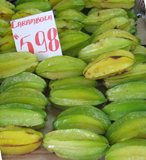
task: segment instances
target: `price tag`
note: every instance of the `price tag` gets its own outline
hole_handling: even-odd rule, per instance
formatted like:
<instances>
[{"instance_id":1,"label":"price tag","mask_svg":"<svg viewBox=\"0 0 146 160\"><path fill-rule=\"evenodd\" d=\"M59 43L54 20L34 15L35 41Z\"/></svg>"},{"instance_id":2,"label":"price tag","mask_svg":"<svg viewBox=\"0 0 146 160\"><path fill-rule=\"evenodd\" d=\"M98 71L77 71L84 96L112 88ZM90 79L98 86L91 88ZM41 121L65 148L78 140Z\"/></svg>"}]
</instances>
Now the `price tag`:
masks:
<instances>
[{"instance_id":1,"label":"price tag","mask_svg":"<svg viewBox=\"0 0 146 160\"><path fill-rule=\"evenodd\" d=\"M53 11L51 10L52 11L42 12L42 13L26 17L14 20L10 22L14 38L17 51L20 52L27 51L33 53L37 56L39 61L41 61L46 58L58 55L62 55L61 47L60 44L57 30L54 17Z\"/></svg>"},{"instance_id":2,"label":"price tag","mask_svg":"<svg viewBox=\"0 0 146 160\"><path fill-rule=\"evenodd\" d=\"M2 160L1 151L0 149L0 160Z\"/></svg>"}]
</instances>

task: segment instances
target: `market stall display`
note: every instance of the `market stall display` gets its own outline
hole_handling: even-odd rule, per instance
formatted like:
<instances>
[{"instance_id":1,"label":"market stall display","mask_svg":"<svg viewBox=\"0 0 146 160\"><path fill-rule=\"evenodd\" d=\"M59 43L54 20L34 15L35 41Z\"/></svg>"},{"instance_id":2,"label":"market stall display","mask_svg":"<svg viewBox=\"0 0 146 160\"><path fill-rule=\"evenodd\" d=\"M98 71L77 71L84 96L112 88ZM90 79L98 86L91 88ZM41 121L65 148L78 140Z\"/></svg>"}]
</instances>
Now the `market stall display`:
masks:
<instances>
[{"instance_id":1,"label":"market stall display","mask_svg":"<svg viewBox=\"0 0 146 160\"><path fill-rule=\"evenodd\" d=\"M145 78L146 44L144 31L146 31L146 25L144 21L144 9L140 9L142 13L136 14L135 8L140 6L138 1L130 0L121 0L123 1L111 0L104 1L98 0L39 0L35 1L31 0L26 0L10 1L0 0L0 83L0 129L2 135L0 139L0 149L2 153L2 158L6 160L9 159L47 159L58 160L65 159L102 160L112 160L124 157L128 160L132 156L143 158L145 156L144 151L146 144L140 139L145 139L146 134L145 113L146 100L145 89ZM36 14L42 13L49 10L53 10L63 56L55 56L39 61L36 55L29 52L17 52L10 24L10 21ZM4 140L3 136L12 137L12 143L11 140ZM23 141L25 142L20 144L19 138Z\"/></svg>"}]
</instances>

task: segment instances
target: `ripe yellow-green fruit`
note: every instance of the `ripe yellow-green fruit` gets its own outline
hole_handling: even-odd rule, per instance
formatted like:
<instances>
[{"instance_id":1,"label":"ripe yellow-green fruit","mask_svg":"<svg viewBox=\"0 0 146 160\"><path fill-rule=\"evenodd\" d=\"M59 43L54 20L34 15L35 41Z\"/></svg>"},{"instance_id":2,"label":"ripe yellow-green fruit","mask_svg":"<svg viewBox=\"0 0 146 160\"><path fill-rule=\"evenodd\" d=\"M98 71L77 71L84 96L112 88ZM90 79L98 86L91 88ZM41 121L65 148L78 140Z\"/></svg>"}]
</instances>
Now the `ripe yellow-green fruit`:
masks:
<instances>
[{"instance_id":1,"label":"ripe yellow-green fruit","mask_svg":"<svg viewBox=\"0 0 146 160\"><path fill-rule=\"evenodd\" d=\"M107 52L102 54L95 59L86 66L83 72L85 77L88 79L90 79L94 80L106 78L110 76L112 76L116 74L121 74L123 72L130 70L132 65L134 65L135 61L135 57L134 56L131 52L124 50L112 50L114 51Z\"/></svg>"},{"instance_id":2,"label":"ripe yellow-green fruit","mask_svg":"<svg viewBox=\"0 0 146 160\"><path fill-rule=\"evenodd\" d=\"M41 145L43 137L42 133L29 128L25 128L17 126L11 125L7 125L9 126L1 127L0 128L0 149L2 154L11 155L20 155L28 153L34 151L36 149Z\"/></svg>"}]
</instances>

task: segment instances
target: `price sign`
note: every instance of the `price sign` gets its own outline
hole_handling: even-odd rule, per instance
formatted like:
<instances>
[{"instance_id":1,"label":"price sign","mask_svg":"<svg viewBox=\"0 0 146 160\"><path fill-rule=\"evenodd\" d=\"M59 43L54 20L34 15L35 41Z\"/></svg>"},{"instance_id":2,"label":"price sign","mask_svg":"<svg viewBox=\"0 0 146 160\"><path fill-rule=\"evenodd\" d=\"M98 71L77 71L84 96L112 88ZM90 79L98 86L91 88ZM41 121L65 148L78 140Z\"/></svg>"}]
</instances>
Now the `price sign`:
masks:
<instances>
[{"instance_id":1,"label":"price sign","mask_svg":"<svg viewBox=\"0 0 146 160\"><path fill-rule=\"evenodd\" d=\"M0 160L2 160L1 151L0 149Z\"/></svg>"},{"instance_id":2,"label":"price sign","mask_svg":"<svg viewBox=\"0 0 146 160\"><path fill-rule=\"evenodd\" d=\"M39 61L41 61L46 58L58 55L62 55L61 47L60 44L57 30L53 13L52 9L51 11L43 12L42 13L26 17L19 19L14 20L10 22L14 38L17 51L20 52L27 51L33 53L37 56Z\"/></svg>"}]
</instances>

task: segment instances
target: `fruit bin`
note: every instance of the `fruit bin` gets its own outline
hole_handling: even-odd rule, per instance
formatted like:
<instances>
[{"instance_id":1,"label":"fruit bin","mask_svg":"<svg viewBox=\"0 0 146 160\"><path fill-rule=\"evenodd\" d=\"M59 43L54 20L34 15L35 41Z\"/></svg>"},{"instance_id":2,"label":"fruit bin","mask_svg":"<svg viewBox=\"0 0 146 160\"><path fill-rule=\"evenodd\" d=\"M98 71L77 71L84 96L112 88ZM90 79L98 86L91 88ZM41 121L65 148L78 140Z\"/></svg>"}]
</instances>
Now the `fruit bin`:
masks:
<instances>
[{"instance_id":1,"label":"fruit bin","mask_svg":"<svg viewBox=\"0 0 146 160\"><path fill-rule=\"evenodd\" d=\"M45 160L49 160L47 159L54 160L66 160L57 156L53 153L48 152L48 151L42 144L39 148L32 152L27 154L15 156L2 155L2 159L7 160L20 160L18 159L25 160L41 160L39 159ZM54 120L62 111L54 107L50 104L49 104L46 110L47 114L48 121L47 122L44 128L37 130L43 133L43 135L53 130L52 124ZM141 39L141 45L146 46L146 23L145 19L140 16L137 21L136 23L138 24L136 25L137 31L137 37ZM98 89L104 94L106 90L105 86L102 85L102 83L100 83L97 88ZM45 94L47 98L49 96L47 92L47 90ZM103 157L98 160L104 160L105 158Z\"/></svg>"}]
</instances>

